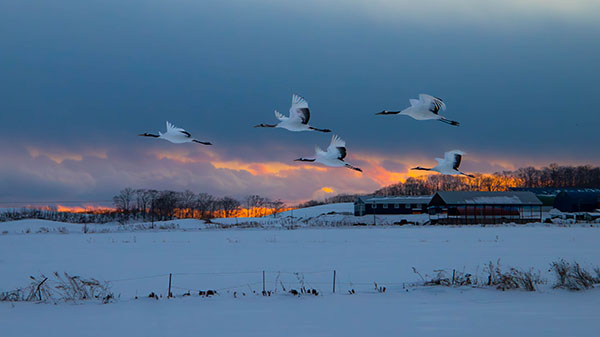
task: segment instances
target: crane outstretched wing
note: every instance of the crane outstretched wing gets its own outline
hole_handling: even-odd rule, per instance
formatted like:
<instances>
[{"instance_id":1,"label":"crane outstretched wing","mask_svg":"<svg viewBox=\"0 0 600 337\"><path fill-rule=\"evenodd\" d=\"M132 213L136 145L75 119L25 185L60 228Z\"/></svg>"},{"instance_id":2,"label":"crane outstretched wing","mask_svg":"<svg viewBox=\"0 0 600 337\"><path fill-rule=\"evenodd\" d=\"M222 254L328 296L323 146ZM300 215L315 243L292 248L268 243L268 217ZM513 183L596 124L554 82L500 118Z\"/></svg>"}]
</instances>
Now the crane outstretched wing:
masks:
<instances>
[{"instance_id":1,"label":"crane outstretched wing","mask_svg":"<svg viewBox=\"0 0 600 337\"><path fill-rule=\"evenodd\" d=\"M289 118L285 116L280 113L278 112L280 111L275 110L274 112L275 116L278 120L282 121L286 119L287 119Z\"/></svg>"},{"instance_id":2,"label":"crane outstretched wing","mask_svg":"<svg viewBox=\"0 0 600 337\"><path fill-rule=\"evenodd\" d=\"M419 97L419 101L427 106L432 113L438 114L440 110L445 110L446 106L442 99L430 95L424 94L420 94Z\"/></svg>"},{"instance_id":3,"label":"crane outstretched wing","mask_svg":"<svg viewBox=\"0 0 600 337\"><path fill-rule=\"evenodd\" d=\"M293 93L292 100L292 104L290 110L289 109L290 115L289 119L300 119L302 124L308 124L310 117L310 112L307 101L302 97Z\"/></svg>"},{"instance_id":4,"label":"crane outstretched wing","mask_svg":"<svg viewBox=\"0 0 600 337\"><path fill-rule=\"evenodd\" d=\"M183 129L175 126L169 122L167 120L166 124L167 128L167 133L171 132L174 133L181 133L185 135L186 137L190 138L191 136L191 134Z\"/></svg>"},{"instance_id":5,"label":"crane outstretched wing","mask_svg":"<svg viewBox=\"0 0 600 337\"><path fill-rule=\"evenodd\" d=\"M449 151L444 154L444 158L445 160L454 170L458 170L459 167L462 159L463 152L459 150L452 150L454 151Z\"/></svg>"},{"instance_id":6,"label":"crane outstretched wing","mask_svg":"<svg viewBox=\"0 0 600 337\"><path fill-rule=\"evenodd\" d=\"M333 135L331 141L331 142L327 149L327 155L332 158L335 158L343 161L347 154L345 141L340 138L339 136L335 135Z\"/></svg>"}]
</instances>

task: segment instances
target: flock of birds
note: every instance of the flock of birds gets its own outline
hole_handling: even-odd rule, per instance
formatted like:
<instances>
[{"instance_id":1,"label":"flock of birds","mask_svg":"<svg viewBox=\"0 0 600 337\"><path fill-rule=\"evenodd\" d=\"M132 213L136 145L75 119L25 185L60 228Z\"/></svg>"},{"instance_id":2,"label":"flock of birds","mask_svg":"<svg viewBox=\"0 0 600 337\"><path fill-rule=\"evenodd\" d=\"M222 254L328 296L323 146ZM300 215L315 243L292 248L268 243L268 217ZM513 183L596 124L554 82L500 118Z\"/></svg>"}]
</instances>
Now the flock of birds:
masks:
<instances>
[{"instance_id":1,"label":"flock of birds","mask_svg":"<svg viewBox=\"0 0 600 337\"><path fill-rule=\"evenodd\" d=\"M285 116L275 110L275 117L280 121L276 124L267 124L263 123L255 126L262 128L282 128L293 132L306 131L313 131L327 133L332 131L328 129L321 129L309 125L310 111L307 101L301 96L293 94L289 116ZM459 122L447 119L439 114L439 110L446 111L446 106L442 99L425 94L420 94L418 99L409 99L410 107L400 111L390 111L384 110L376 115L406 115L418 120L435 120L458 127ZM299 158L294 161L315 162L332 167L345 167L362 173L361 169L350 164L345 161L347 151L345 142L337 135L333 135L326 152L316 145L314 158ZM444 158L435 158L439 164L431 168L415 167L411 170L419 170L434 171L446 175L462 175L474 177L458 170L464 153L458 150L454 150L445 153ZM144 133L138 136L152 137L165 140L176 144L193 142L205 145L213 145L209 142L201 141L193 138L191 134L184 129L176 127L167 121L166 125L168 130L164 133L158 132L158 134Z\"/></svg>"}]
</instances>

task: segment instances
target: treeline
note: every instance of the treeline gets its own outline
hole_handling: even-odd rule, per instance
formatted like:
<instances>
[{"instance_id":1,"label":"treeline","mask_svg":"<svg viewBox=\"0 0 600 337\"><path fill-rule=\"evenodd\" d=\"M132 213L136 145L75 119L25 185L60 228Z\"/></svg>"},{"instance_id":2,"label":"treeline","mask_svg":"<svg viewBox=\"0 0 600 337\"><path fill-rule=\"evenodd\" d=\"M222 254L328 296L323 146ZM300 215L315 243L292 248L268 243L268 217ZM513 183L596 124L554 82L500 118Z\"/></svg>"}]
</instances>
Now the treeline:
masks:
<instances>
[{"instance_id":1,"label":"treeline","mask_svg":"<svg viewBox=\"0 0 600 337\"><path fill-rule=\"evenodd\" d=\"M0 213L0 222L13 221L25 219L39 219L62 222L86 224L91 223L105 223L117 221L122 217L115 211L107 211L95 213L91 212L87 213L79 213L59 211L54 207L44 207L44 209L26 208L22 208L7 210Z\"/></svg>"},{"instance_id":2,"label":"treeline","mask_svg":"<svg viewBox=\"0 0 600 337\"><path fill-rule=\"evenodd\" d=\"M197 193L187 190L183 192L169 191L161 191L146 189L137 189L127 188L122 190L112 199L117 212L122 215L122 221L138 220L147 221L156 221L169 220L175 218L193 218L204 219L226 217L256 217L276 214L285 209L285 204L279 200L274 200L256 195L251 195L241 200L226 196L219 198L207 193Z\"/></svg>"},{"instance_id":3,"label":"treeline","mask_svg":"<svg viewBox=\"0 0 600 337\"><path fill-rule=\"evenodd\" d=\"M433 194L437 191L505 191L512 187L529 187L538 188L542 187L579 188L600 188L600 167L584 166L560 166L556 164L538 169L531 167L521 168L517 170L490 174L475 174L475 178L469 178L460 176L430 175L425 178L409 178L403 183L394 184L375 191L375 195L389 196L394 195L428 195Z\"/></svg>"},{"instance_id":4,"label":"treeline","mask_svg":"<svg viewBox=\"0 0 600 337\"><path fill-rule=\"evenodd\" d=\"M474 178L444 175L430 175L424 178L416 178L410 177L403 183L397 183L377 190L372 194L381 196L414 195L431 195L438 191L505 191L512 187L516 187L520 186L520 180L512 176L505 174L493 174L489 175L475 174Z\"/></svg>"},{"instance_id":5,"label":"treeline","mask_svg":"<svg viewBox=\"0 0 600 337\"><path fill-rule=\"evenodd\" d=\"M552 164L547 167L539 169L532 167L521 168L515 171L507 173L519 179L522 187L534 187L538 188L549 187L559 187L564 188L568 187L579 188L600 188L600 167L594 167L589 165L577 166L560 166L556 164Z\"/></svg>"}]
</instances>

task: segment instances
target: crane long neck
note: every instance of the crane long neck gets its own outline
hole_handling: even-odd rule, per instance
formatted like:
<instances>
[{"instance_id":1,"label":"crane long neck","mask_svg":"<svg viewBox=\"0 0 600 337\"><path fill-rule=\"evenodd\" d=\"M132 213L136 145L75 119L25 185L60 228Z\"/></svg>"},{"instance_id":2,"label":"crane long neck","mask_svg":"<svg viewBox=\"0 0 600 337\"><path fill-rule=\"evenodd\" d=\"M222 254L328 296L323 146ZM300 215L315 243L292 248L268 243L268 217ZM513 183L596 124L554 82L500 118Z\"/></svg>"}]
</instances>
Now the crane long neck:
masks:
<instances>
[{"instance_id":1,"label":"crane long neck","mask_svg":"<svg viewBox=\"0 0 600 337\"><path fill-rule=\"evenodd\" d=\"M326 133L328 133L332 131L329 129L321 129L310 126L308 127L310 130Z\"/></svg>"},{"instance_id":2,"label":"crane long neck","mask_svg":"<svg viewBox=\"0 0 600 337\"><path fill-rule=\"evenodd\" d=\"M401 114L404 112L402 111L389 111L385 110L379 113L376 114L381 115L388 115L397 114Z\"/></svg>"}]
</instances>

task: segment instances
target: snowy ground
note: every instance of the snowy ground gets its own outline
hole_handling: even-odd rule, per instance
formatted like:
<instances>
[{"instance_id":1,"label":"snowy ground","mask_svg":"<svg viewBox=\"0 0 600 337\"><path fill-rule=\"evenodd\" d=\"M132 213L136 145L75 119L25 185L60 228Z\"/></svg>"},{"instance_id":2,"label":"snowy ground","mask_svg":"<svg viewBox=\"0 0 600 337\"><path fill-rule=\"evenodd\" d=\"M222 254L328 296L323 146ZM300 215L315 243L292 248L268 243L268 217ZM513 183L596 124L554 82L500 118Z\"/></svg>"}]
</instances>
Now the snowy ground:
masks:
<instances>
[{"instance_id":1,"label":"snowy ground","mask_svg":"<svg viewBox=\"0 0 600 337\"><path fill-rule=\"evenodd\" d=\"M0 303L1 336L199 336L467 336L484 334L490 336L594 336L598 333L597 315L600 305L600 289L577 293L551 289L552 276L548 271L549 263L560 258L576 260L585 266L600 265L600 229L596 227L554 227L538 226L448 227L386 227L303 228L295 230L270 229L118 232L87 234L73 231L69 234L50 233L45 235L0 235L0 292L27 285L29 275L59 271L111 281L112 289L121 296L116 303L104 305L94 303L53 305L25 303ZM473 288L411 287L419 278L411 268L432 276L434 269L462 270L482 276L484 263L498 260L505 267L536 268L551 283L534 293ZM321 296L296 297L282 293L281 286L299 289L302 278L306 287L319 289ZM166 296L169 273L173 273L173 291L178 298L154 300L145 297L152 291ZM189 290L194 294L200 289L218 289L219 295L211 298L179 297ZM256 296L253 292L262 290L262 270L266 270L266 289L279 292L271 297ZM385 294L374 291L373 281L387 287ZM332 276L334 268L337 272L336 295L332 294ZM348 289L355 289L356 295L348 295Z\"/></svg>"},{"instance_id":2,"label":"snowy ground","mask_svg":"<svg viewBox=\"0 0 600 337\"><path fill-rule=\"evenodd\" d=\"M2 336L12 337L65 336L89 337L104 336L175 336L312 336L484 336L597 336L598 300L600 296L598 289L585 293L548 294L487 291L468 291L425 289L404 294L333 296L313 298L261 297L248 299L190 298L162 301L148 300L121 302L109 305L38 305L32 304L0 305L0 322L2 326Z\"/></svg>"}]
</instances>

